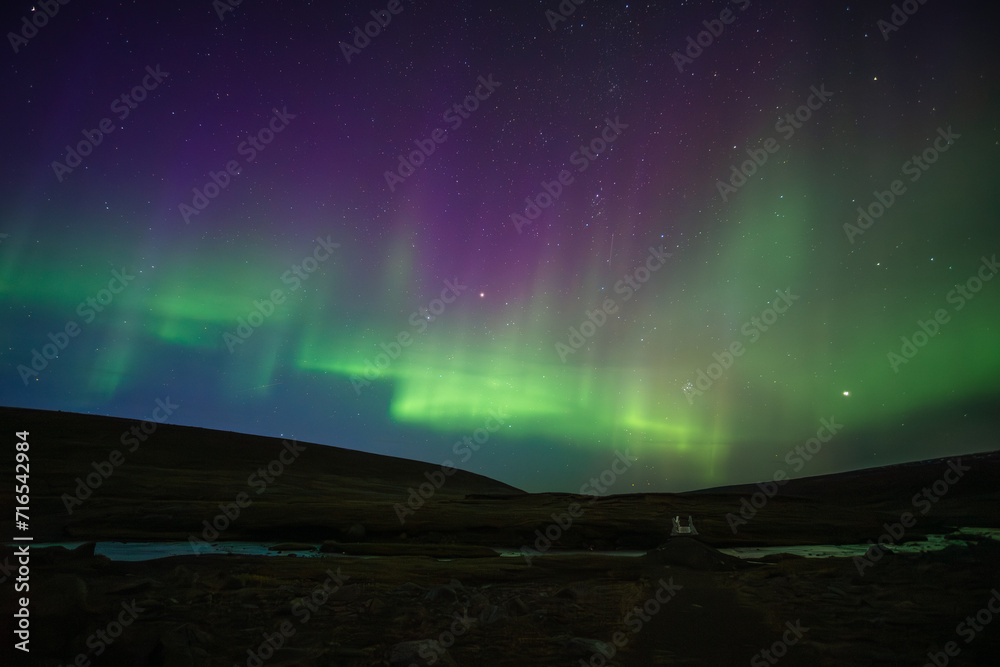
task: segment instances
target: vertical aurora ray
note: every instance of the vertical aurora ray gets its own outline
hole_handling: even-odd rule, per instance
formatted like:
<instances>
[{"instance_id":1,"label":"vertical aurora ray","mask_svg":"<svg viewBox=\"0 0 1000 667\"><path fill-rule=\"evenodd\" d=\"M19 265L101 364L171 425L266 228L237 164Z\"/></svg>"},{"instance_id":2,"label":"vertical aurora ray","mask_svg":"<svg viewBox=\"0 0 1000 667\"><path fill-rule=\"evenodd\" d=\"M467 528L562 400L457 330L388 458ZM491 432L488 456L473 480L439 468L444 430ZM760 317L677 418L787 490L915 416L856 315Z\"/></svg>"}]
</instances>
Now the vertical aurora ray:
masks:
<instances>
[{"instance_id":1,"label":"vertical aurora ray","mask_svg":"<svg viewBox=\"0 0 1000 667\"><path fill-rule=\"evenodd\" d=\"M510 416L485 453L469 463L479 472L542 490L574 490L605 455L626 447L640 463L643 488L660 491L764 479L783 452L814 434L820 418L837 417L846 431L809 475L963 448L966 423L1000 394L1000 281L987 282L960 310L947 296L999 250L995 129L1000 87L990 26L964 7L928 5L888 41L881 39L873 9L802 3L751 7L681 73L669 55L719 9L705 4L589 4L585 21L551 31L535 7L512 9L498 22L494 7L449 5L408 13L350 64L330 56L330 35L349 33L364 6L287 8L245 3L222 24L198 21L185 3L112 14L97 6L81 10L124 37L94 48L72 21L54 21L37 39L46 57L24 51L10 75L8 160L0 161L0 399L4 404L144 417L154 396L184 404L182 423L296 437L440 462L453 439L481 427L491 409ZM160 63L173 74L64 179L54 177L51 163L109 112L107 102L131 85L137 62ZM948 126L960 135L861 236L849 239L843 225L851 222ZM123 266L142 273L106 310L84 324L76 308ZM917 354L893 371L886 357L941 307L952 317ZM74 319L81 333L26 386L18 370ZM177 210L232 158L241 169L187 225ZM565 169L574 179L520 233L510 219ZM250 161L236 147L285 106L296 118ZM725 199L717 186L770 136L781 146ZM440 126L445 140L391 191L384 176ZM834 94L789 138L775 123L823 84ZM503 84L455 127L441 116L490 75ZM672 255L630 299L617 286L660 244ZM294 289L282 276L312 253L318 236L341 245ZM736 341L746 350L698 397L684 389ZM744 329L786 290L800 298L753 342ZM618 117L628 129L580 171L579 150ZM557 349L608 298L617 309L564 358ZM227 340L276 289L287 297L236 343ZM469 288L430 320L419 313L441 294L447 280ZM948 437L899 430L933 411ZM176 33L205 48L178 50Z\"/></svg>"}]
</instances>

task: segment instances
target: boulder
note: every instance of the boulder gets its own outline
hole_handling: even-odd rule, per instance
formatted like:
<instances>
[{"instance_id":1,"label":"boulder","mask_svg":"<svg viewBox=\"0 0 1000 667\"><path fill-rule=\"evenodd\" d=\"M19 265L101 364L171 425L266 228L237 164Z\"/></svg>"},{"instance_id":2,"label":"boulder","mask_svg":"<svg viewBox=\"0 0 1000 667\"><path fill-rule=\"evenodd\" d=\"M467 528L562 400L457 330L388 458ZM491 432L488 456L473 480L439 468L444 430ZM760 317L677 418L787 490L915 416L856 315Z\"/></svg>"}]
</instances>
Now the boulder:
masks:
<instances>
[{"instance_id":1,"label":"boulder","mask_svg":"<svg viewBox=\"0 0 1000 667\"><path fill-rule=\"evenodd\" d=\"M736 557L725 554L693 538L687 537L674 537L655 550L651 551L643 558L648 563L655 565L674 565L698 570L715 571L727 571L751 567L751 565Z\"/></svg>"}]
</instances>

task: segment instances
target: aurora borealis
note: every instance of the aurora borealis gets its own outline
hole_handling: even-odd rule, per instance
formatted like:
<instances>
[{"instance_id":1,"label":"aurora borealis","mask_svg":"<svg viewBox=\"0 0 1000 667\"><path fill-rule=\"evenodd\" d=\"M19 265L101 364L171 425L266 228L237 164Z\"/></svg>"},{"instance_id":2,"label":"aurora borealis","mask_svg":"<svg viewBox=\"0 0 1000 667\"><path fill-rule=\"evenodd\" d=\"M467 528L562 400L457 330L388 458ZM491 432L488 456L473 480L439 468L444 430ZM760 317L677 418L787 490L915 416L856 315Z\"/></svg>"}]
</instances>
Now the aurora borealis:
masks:
<instances>
[{"instance_id":1,"label":"aurora borealis","mask_svg":"<svg viewBox=\"0 0 1000 667\"><path fill-rule=\"evenodd\" d=\"M801 472L802 476L996 448L1000 318L999 235L997 50L979 4L910 3L903 23L891 3L714 2L645 4L606 1L510 3L227 3L190 0L164 7L135 3L67 3L28 38L32 5L18 2L4 10L5 135L0 222L1 404L143 419L166 397L178 406L171 423L288 437L439 463L446 460L530 491L575 491L621 450L638 463L612 492L677 491L767 479L791 450L832 416L844 427ZM498 418L503 425L464 462L454 444Z\"/></svg>"}]
</instances>

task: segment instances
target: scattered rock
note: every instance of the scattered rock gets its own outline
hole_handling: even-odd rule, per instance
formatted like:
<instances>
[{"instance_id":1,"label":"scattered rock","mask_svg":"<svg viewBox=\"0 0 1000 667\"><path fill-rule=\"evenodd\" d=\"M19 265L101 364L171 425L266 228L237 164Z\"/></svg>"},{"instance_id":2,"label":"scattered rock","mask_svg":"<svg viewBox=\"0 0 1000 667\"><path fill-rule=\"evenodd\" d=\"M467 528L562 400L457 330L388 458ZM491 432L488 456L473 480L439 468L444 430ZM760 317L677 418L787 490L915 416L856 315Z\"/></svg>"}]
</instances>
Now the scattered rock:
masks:
<instances>
[{"instance_id":1,"label":"scattered rock","mask_svg":"<svg viewBox=\"0 0 1000 667\"><path fill-rule=\"evenodd\" d=\"M96 542L87 542L75 548L70 551L71 555L75 557L91 557L95 556Z\"/></svg>"},{"instance_id":2,"label":"scattered rock","mask_svg":"<svg viewBox=\"0 0 1000 667\"><path fill-rule=\"evenodd\" d=\"M555 593L554 597L563 599L574 600L578 599L578 595L575 591L570 588L564 588Z\"/></svg>"},{"instance_id":3,"label":"scattered rock","mask_svg":"<svg viewBox=\"0 0 1000 667\"><path fill-rule=\"evenodd\" d=\"M177 588L187 588L192 587L198 578L190 569L180 564L172 570L167 578L170 584Z\"/></svg>"},{"instance_id":4,"label":"scattered rock","mask_svg":"<svg viewBox=\"0 0 1000 667\"><path fill-rule=\"evenodd\" d=\"M312 551L316 549L316 545L313 544L289 542L290 543L283 543L274 545L268 548L269 551Z\"/></svg>"},{"instance_id":5,"label":"scattered rock","mask_svg":"<svg viewBox=\"0 0 1000 667\"><path fill-rule=\"evenodd\" d=\"M360 597L362 592L362 586L355 584L346 584L331 591L329 595L329 600L334 601L353 601Z\"/></svg>"},{"instance_id":6,"label":"scattered rock","mask_svg":"<svg viewBox=\"0 0 1000 667\"><path fill-rule=\"evenodd\" d=\"M448 586L440 585L442 586L435 586L428 590L424 597L426 600L434 602L443 601L455 601L457 597L455 590Z\"/></svg>"},{"instance_id":7,"label":"scattered rock","mask_svg":"<svg viewBox=\"0 0 1000 667\"><path fill-rule=\"evenodd\" d=\"M612 655L614 650L610 645L600 640L587 638L574 637L568 640L564 641L564 647L572 654L578 656L587 656L595 654Z\"/></svg>"},{"instance_id":8,"label":"scattered rock","mask_svg":"<svg viewBox=\"0 0 1000 667\"><path fill-rule=\"evenodd\" d=\"M698 570L718 571L743 569L753 566L738 558L725 554L695 539L688 537L674 537L657 549L653 550L643 557L645 561L657 565L676 565Z\"/></svg>"},{"instance_id":9,"label":"scattered rock","mask_svg":"<svg viewBox=\"0 0 1000 667\"><path fill-rule=\"evenodd\" d=\"M63 546L45 547L32 547L31 552L31 558L36 565L44 565L71 561L95 557L95 550L96 544L93 542L87 542L73 549L69 549Z\"/></svg>"},{"instance_id":10,"label":"scattered rock","mask_svg":"<svg viewBox=\"0 0 1000 667\"><path fill-rule=\"evenodd\" d=\"M490 604L489 598L485 595L481 593L475 593L469 598L468 605L468 610L471 615L477 615Z\"/></svg>"},{"instance_id":11,"label":"scattered rock","mask_svg":"<svg viewBox=\"0 0 1000 667\"><path fill-rule=\"evenodd\" d=\"M41 655L63 653L71 643L72 639L86 630L89 626L92 615L103 610L94 608L88 601L88 588L84 580L74 574L58 574L54 575L32 577L31 588L32 652L37 646Z\"/></svg>"},{"instance_id":12,"label":"scattered rock","mask_svg":"<svg viewBox=\"0 0 1000 667\"><path fill-rule=\"evenodd\" d=\"M478 615L478 619L481 624L491 624L506 619L507 615L505 611L496 605L490 604L483 608Z\"/></svg>"},{"instance_id":13,"label":"scattered rock","mask_svg":"<svg viewBox=\"0 0 1000 667\"><path fill-rule=\"evenodd\" d=\"M390 667L410 667L414 664L421 665L426 665L431 664L422 656L429 655L437 655L430 640L405 641L394 645L390 651L389 660Z\"/></svg>"},{"instance_id":14,"label":"scattered rock","mask_svg":"<svg viewBox=\"0 0 1000 667\"><path fill-rule=\"evenodd\" d=\"M531 609L518 595L507 602L508 613L513 616L521 616L531 614Z\"/></svg>"},{"instance_id":15,"label":"scattered rock","mask_svg":"<svg viewBox=\"0 0 1000 667\"><path fill-rule=\"evenodd\" d=\"M366 536L366 530L364 525L360 523L354 523L345 532L346 537L353 540L363 540Z\"/></svg>"},{"instance_id":16,"label":"scattered rock","mask_svg":"<svg viewBox=\"0 0 1000 667\"><path fill-rule=\"evenodd\" d=\"M156 582L149 578L143 578L127 577L124 582L113 585L109 588L109 592L116 594L129 593L133 593L153 586Z\"/></svg>"},{"instance_id":17,"label":"scattered rock","mask_svg":"<svg viewBox=\"0 0 1000 667\"><path fill-rule=\"evenodd\" d=\"M419 595L423 593L425 589L412 582L407 582L390 591L394 594Z\"/></svg>"},{"instance_id":18,"label":"scattered rock","mask_svg":"<svg viewBox=\"0 0 1000 667\"><path fill-rule=\"evenodd\" d=\"M336 540L326 540L319 546L319 551L323 553L336 553L340 551L341 544Z\"/></svg>"}]
</instances>

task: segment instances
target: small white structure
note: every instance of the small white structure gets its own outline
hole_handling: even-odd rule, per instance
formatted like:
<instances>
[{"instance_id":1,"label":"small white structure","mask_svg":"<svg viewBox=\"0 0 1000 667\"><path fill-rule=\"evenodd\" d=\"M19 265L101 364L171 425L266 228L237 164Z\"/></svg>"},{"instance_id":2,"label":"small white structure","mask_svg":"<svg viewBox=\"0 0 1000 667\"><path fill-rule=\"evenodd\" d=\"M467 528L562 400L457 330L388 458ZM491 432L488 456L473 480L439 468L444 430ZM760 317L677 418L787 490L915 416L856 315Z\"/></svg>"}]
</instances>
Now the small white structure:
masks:
<instances>
[{"instance_id":1,"label":"small white structure","mask_svg":"<svg viewBox=\"0 0 1000 667\"><path fill-rule=\"evenodd\" d=\"M673 520L673 526L671 532L671 536L686 535L698 535L698 533L694 526L692 517L689 514L687 526L681 526L679 516L675 516Z\"/></svg>"}]
</instances>

